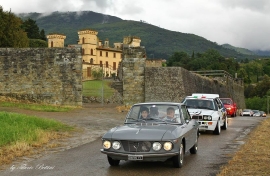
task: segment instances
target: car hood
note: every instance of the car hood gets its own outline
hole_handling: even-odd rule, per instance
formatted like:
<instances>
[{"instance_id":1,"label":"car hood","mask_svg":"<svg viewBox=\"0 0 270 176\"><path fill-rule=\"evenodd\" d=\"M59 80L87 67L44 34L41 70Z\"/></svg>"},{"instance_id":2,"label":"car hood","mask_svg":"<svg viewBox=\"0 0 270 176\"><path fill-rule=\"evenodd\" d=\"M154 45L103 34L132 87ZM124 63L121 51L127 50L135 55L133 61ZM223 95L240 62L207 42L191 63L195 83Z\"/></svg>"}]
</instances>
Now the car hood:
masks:
<instances>
[{"instance_id":1,"label":"car hood","mask_svg":"<svg viewBox=\"0 0 270 176\"><path fill-rule=\"evenodd\" d=\"M137 124L129 124L113 128L104 135L103 138L111 139L124 140L154 140L158 141L162 140L165 135L167 139L169 135L173 140L175 138L172 133L177 127L177 125L160 124L144 123L141 123Z\"/></svg>"},{"instance_id":2,"label":"car hood","mask_svg":"<svg viewBox=\"0 0 270 176\"><path fill-rule=\"evenodd\" d=\"M213 110L202 109L198 109L188 108L188 110L191 116L192 115L211 115L216 112Z\"/></svg>"}]
</instances>

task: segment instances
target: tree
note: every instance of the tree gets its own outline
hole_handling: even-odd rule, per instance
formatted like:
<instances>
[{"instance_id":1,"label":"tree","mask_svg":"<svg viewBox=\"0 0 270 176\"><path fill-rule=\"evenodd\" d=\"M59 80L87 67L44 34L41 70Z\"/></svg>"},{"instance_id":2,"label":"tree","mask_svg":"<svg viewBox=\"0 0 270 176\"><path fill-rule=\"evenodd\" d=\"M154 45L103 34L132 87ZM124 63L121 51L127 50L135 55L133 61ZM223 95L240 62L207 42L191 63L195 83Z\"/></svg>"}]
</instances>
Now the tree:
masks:
<instances>
[{"instance_id":1,"label":"tree","mask_svg":"<svg viewBox=\"0 0 270 176\"><path fill-rule=\"evenodd\" d=\"M29 39L39 39L41 38L39 30L39 28L36 23L37 22L29 18L23 22L23 26L22 26L25 31L26 32Z\"/></svg>"},{"instance_id":2,"label":"tree","mask_svg":"<svg viewBox=\"0 0 270 176\"><path fill-rule=\"evenodd\" d=\"M187 53L183 52L175 52L167 61L167 66L181 66L185 68L185 66L189 61L190 59Z\"/></svg>"},{"instance_id":3,"label":"tree","mask_svg":"<svg viewBox=\"0 0 270 176\"><path fill-rule=\"evenodd\" d=\"M47 38L46 38L44 29L43 28L40 32L40 39L46 41L47 41Z\"/></svg>"},{"instance_id":4,"label":"tree","mask_svg":"<svg viewBox=\"0 0 270 176\"><path fill-rule=\"evenodd\" d=\"M9 12L4 12L2 6L0 6L0 47L28 47L29 45L27 35L22 28L22 20L14 15L11 11Z\"/></svg>"},{"instance_id":5,"label":"tree","mask_svg":"<svg viewBox=\"0 0 270 176\"><path fill-rule=\"evenodd\" d=\"M103 72L101 68L94 70L92 72L93 77L96 79L102 79Z\"/></svg>"}]
</instances>

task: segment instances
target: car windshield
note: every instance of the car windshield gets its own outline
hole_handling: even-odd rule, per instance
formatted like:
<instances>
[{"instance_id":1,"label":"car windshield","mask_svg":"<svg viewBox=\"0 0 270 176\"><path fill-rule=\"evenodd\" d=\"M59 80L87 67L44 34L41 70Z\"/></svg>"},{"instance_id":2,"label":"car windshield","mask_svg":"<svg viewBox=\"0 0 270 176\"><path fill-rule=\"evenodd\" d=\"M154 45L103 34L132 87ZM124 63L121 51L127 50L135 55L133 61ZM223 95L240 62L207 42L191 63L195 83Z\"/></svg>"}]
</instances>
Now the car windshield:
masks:
<instances>
[{"instance_id":1,"label":"car windshield","mask_svg":"<svg viewBox=\"0 0 270 176\"><path fill-rule=\"evenodd\" d=\"M250 112L252 110L248 109L244 109L243 112Z\"/></svg>"},{"instance_id":2,"label":"car windshield","mask_svg":"<svg viewBox=\"0 0 270 176\"><path fill-rule=\"evenodd\" d=\"M212 110L216 109L213 107L215 107L213 102L214 101L210 100L204 99L206 100L200 99L186 99L184 102L184 103L187 107L188 108L204 109Z\"/></svg>"},{"instance_id":3,"label":"car windshield","mask_svg":"<svg viewBox=\"0 0 270 176\"><path fill-rule=\"evenodd\" d=\"M259 110L251 110L255 113L259 113Z\"/></svg>"},{"instance_id":4,"label":"car windshield","mask_svg":"<svg viewBox=\"0 0 270 176\"><path fill-rule=\"evenodd\" d=\"M164 104L166 105L160 104L143 104L141 105L134 105L130 110L126 118L125 124L126 123L136 123L140 122L145 123L151 122L164 123L182 123L182 116L183 116L180 112L179 107L175 105L170 105Z\"/></svg>"},{"instance_id":5,"label":"car windshield","mask_svg":"<svg viewBox=\"0 0 270 176\"><path fill-rule=\"evenodd\" d=\"M232 101L229 99L221 99L222 103L225 104L232 104Z\"/></svg>"}]
</instances>

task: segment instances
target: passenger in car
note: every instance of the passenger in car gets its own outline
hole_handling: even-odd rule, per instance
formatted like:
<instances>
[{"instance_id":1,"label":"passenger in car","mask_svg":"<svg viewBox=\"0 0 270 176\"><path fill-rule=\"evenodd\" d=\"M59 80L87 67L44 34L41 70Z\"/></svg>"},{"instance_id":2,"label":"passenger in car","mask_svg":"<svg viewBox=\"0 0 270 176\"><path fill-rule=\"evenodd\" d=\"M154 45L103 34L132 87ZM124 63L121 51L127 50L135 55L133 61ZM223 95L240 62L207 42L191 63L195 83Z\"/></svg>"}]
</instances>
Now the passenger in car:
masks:
<instances>
[{"instance_id":1,"label":"passenger in car","mask_svg":"<svg viewBox=\"0 0 270 176\"><path fill-rule=\"evenodd\" d=\"M149 116L149 109L148 108L143 106L142 108L141 106L141 119L147 119Z\"/></svg>"}]
</instances>

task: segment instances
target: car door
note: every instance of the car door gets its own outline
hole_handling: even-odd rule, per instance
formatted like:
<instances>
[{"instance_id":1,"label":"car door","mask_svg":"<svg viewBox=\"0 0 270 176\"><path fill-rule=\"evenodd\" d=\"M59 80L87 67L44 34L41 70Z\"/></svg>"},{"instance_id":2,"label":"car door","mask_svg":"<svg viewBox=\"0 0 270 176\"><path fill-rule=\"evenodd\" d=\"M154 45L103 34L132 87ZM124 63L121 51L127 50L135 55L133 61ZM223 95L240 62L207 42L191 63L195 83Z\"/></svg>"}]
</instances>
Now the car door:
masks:
<instances>
[{"instance_id":1,"label":"car door","mask_svg":"<svg viewBox=\"0 0 270 176\"><path fill-rule=\"evenodd\" d=\"M182 105L181 108L182 120L184 121L184 125L186 129L186 150L188 150L195 144L197 136L197 132L198 128L199 125L197 121L191 119L191 117L186 107L186 105Z\"/></svg>"},{"instance_id":2,"label":"car door","mask_svg":"<svg viewBox=\"0 0 270 176\"><path fill-rule=\"evenodd\" d=\"M214 99L214 102L217 106L218 114L220 118L220 120L221 126L223 124L226 111L225 109L224 111L224 107L222 103L220 103L222 102L217 100L219 99Z\"/></svg>"}]
</instances>

